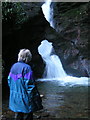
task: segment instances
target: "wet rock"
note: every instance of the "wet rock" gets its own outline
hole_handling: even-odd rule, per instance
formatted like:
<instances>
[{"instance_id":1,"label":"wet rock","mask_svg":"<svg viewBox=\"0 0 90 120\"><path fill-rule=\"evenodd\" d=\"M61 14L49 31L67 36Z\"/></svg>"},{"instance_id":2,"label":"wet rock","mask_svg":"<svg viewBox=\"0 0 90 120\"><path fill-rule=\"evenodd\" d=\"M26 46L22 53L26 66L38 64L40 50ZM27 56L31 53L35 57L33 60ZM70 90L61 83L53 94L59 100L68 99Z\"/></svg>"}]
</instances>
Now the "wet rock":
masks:
<instances>
[{"instance_id":1,"label":"wet rock","mask_svg":"<svg viewBox=\"0 0 90 120\"><path fill-rule=\"evenodd\" d=\"M43 112L42 117L49 117L49 113L44 113Z\"/></svg>"},{"instance_id":2,"label":"wet rock","mask_svg":"<svg viewBox=\"0 0 90 120\"><path fill-rule=\"evenodd\" d=\"M42 59L38 53L37 49L40 43L44 38L45 30L46 26L50 25L49 24L44 17L41 7L41 5L44 3L33 2L21 3L23 2L17 3L7 3L3 2L2 5L2 9L3 11L2 16L3 14L2 25L3 29L2 33L3 45L3 59L5 63L4 69L5 71L3 80L4 79L5 81L5 76L6 78L11 67L11 65L17 61L17 55L20 49L25 48L27 48L31 50L33 57L32 61L30 62L33 64L32 68L34 72L35 76L36 77L41 77L43 72L44 64L42 60ZM8 57L5 56L9 55L8 56Z\"/></svg>"},{"instance_id":3,"label":"wet rock","mask_svg":"<svg viewBox=\"0 0 90 120\"><path fill-rule=\"evenodd\" d=\"M88 10L90 9L89 7L89 3L67 3L69 2L64 3L56 2L58 3L53 3L54 12L54 16L53 16L55 28L59 35L60 33L61 37L62 35L64 39L58 40L60 39L56 39L57 42L56 42L55 46L56 52L60 57L62 61L64 69L65 69L68 74L70 74L70 73L75 76L90 76L90 72L89 74L90 69L89 62L90 64L90 59L88 55L89 54L88 47L88 16L89 12ZM77 74L79 71L79 75ZM72 71L74 72L71 72Z\"/></svg>"},{"instance_id":4,"label":"wet rock","mask_svg":"<svg viewBox=\"0 0 90 120\"><path fill-rule=\"evenodd\" d=\"M42 117L39 115L33 114L33 118L36 119L40 119Z\"/></svg>"},{"instance_id":5,"label":"wet rock","mask_svg":"<svg viewBox=\"0 0 90 120\"><path fill-rule=\"evenodd\" d=\"M88 26L88 12L89 14L88 7L88 3L68 3L56 2L52 4L54 8L54 14L53 18L54 18L55 29L53 29L44 17L41 7L42 3L38 2L34 3L35 2L21 3L10 3L6 2L8 3L2 3L3 13L2 12L3 17L2 22L3 31L2 29L3 49L2 51L3 55L3 59L5 63L4 70L5 71L3 75L3 91L7 92L9 89L6 81L11 65L17 61L17 55L19 51L19 49L26 48L30 49L32 53L33 57L32 61L31 62L32 68L34 72L35 78L41 78L45 67L45 65L41 57L38 53L37 49L40 44L42 40L46 39L49 41L53 42L53 45L56 53L60 58L64 68L67 73L68 74L74 76L90 76L90 59L88 55L88 30L87 32Z\"/></svg>"}]
</instances>

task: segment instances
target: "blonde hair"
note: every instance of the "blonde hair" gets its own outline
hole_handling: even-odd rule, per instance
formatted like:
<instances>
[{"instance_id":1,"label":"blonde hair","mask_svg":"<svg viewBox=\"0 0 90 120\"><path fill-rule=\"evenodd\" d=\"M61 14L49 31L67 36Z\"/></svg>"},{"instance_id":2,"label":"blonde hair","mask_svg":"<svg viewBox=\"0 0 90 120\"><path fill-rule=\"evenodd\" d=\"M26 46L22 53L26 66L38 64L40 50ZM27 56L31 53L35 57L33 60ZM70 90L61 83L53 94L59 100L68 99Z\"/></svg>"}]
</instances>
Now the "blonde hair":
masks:
<instances>
[{"instance_id":1,"label":"blonde hair","mask_svg":"<svg viewBox=\"0 0 90 120\"><path fill-rule=\"evenodd\" d=\"M30 51L31 50L25 49L21 49L18 55L18 61L22 61L26 63L30 62L32 57L32 55Z\"/></svg>"}]
</instances>

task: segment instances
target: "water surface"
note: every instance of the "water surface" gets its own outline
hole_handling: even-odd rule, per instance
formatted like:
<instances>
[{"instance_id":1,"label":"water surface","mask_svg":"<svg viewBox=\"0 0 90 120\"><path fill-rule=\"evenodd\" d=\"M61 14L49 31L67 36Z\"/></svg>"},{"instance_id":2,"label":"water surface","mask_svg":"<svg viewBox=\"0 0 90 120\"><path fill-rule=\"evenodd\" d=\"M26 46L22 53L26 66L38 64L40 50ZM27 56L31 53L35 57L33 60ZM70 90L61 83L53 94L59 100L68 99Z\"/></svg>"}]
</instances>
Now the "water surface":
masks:
<instances>
[{"instance_id":1,"label":"water surface","mask_svg":"<svg viewBox=\"0 0 90 120\"><path fill-rule=\"evenodd\" d=\"M60 85L60 81L55 80L53 81L40 81L37 83L38 89L40 93L41 94L45 96L42 99L42 101L44 108L42 111L42 115L41 112L38 112L39 115L41 115L41 119L40 120L42 119L43 120L43 116L47 118L47 120L50 118L88 118L88 113L90 113L90 109L88 107L88 95L90 92L88 88L88 86L76 85L75 84L71 86L70 84L64 85L64 87L61 83ZM3 118L9 118L9 119L14 117L14 113L8 109L8 99L4 99L2 103L4 104L2 104L3 110ZM46 115L44 114L45 112L46 114ZM35 114L37 114L36 112Z\"/></svg>"},{"instance_id":2,"label":"water surface","mask_svg":"<svg viewBox=\"0 0 90 120\"><path fill-rule=\"evenodd\" d=\"M46 109L48 113L49 113L51 117L60 118L88 118L88 109L89 111L88 106L88 86L76 85L70 86L70 84L65 86L60 85L59 81L55 80L57 81L53 80L55 81L47 81L39 82L38 84L38 88L40 92L40 93L44 95L43 99L43 103L44 109Z\"/></svg>"}]
</instances>

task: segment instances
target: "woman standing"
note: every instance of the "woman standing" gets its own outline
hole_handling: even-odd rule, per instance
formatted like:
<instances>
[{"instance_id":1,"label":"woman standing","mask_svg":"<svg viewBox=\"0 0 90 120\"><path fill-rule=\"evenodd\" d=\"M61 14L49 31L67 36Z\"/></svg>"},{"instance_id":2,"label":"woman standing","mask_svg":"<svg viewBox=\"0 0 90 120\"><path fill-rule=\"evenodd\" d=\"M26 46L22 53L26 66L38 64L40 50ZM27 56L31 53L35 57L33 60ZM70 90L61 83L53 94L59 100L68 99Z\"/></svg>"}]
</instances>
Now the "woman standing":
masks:
<instances>
[{"instance_id":1,"label":"woman standing","mask_svg":"<svg viewBox=\"0 0 90 120\"><path fill-rule=\"evenodd\" d=\"M43 108L42 105L42 101L40 97L40 95L35 84L35 80L33 78L33 73L31 69L30 65L27 64L31 61L32 55L30 51L31 50L25 49L21 49L18 55L18 62L14 64L11 68L8 78L8 84L10 88L10 94L9 103L9 107L14 113L15 111L15 120L33 120L33 112L34 112Z\"/></svg>"}]
</instances>

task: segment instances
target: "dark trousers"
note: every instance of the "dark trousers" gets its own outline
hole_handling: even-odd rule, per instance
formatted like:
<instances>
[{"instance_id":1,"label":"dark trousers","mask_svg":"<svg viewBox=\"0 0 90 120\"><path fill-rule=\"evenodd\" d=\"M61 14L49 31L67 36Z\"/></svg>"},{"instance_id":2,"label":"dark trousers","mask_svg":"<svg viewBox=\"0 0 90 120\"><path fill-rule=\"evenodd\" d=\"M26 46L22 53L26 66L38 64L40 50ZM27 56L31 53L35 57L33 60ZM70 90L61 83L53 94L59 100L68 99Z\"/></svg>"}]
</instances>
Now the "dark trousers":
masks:
<instances>
[{"instance_id":1,"label":"dark trousers","mask_svg":"<svg viewBox=\"0 0 90 120\"><path fill-rule=\"evenodd\" d=\"M18 112L19 113L15 113L15 120L33 120L33 113L32 112L28 113L24 113Z\"/></svg>"}]
</instances>

